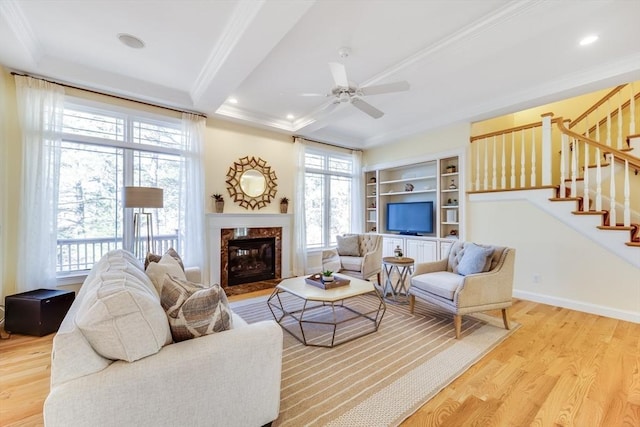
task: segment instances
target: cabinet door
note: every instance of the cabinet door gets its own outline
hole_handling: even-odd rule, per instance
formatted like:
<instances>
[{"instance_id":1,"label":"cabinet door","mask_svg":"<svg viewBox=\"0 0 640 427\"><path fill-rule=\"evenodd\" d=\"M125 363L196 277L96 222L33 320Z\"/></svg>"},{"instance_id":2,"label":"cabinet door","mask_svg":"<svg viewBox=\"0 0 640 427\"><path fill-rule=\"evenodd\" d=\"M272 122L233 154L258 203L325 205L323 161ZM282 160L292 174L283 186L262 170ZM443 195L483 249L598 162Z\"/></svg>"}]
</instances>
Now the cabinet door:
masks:
<instances>
[{"instance_id":1,"label":"cabinet door","mask_svg":"<svg viewBox=\"0 0 640 427\"><path fill-rule=\"evenodd\" d=\"M394 250L398 245L402 249L404 254L405 247L404 249L404 238L386 237L386 235L383 239L383 248L382 257L394 257Z\"/></svg>"},{"instance_id":2,"label":"cabinet door","mask_svg":"<svg viewBox=\"0 0 640 427\"><path fill-rule=\"evenodd\" d=\"M414 259L415 263L430 262L437 260L437 243L438 242L434 241L411 239L406 239L406 256Z\"/></svg>"},{"instance_id":3,"label":"cabinet door","mask_svg":"<svg viewBox=\"0 0 640 427\"><path fill-rule=\"evenodd\" d=\"M453 244L453 242L449 241L441 241L440 244L440 255L439 259L443 259L448 256L449 252L450 249Z\"/></svg>"}]
</instances>

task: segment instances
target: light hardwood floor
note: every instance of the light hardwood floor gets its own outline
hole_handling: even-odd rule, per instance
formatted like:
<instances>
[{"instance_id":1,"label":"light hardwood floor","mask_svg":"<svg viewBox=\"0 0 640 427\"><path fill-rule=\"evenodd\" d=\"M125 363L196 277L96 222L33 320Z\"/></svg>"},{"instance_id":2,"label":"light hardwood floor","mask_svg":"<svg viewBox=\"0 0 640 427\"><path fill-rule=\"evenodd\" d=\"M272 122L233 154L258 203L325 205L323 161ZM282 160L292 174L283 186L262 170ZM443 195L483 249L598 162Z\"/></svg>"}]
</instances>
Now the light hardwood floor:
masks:
<instances>
[{"instance_id":1,"label":"light hardwood floor","mask_svg":"<svg viewBox=\"0 0 640 427\"><path fill-rule=\"evenodd\" d=\"M523 324L520 329L437 395L406 421L404 426L640 426L640 324L636 324L525 301L517 300L511 310L511 320ZM42 426L42 405L49 388L50 353L53 334L42 338L14 335L8 340L0 340L0 426ZM229 298L233 300L269 293L261 292Z\"/></svg>"}]
</instances>

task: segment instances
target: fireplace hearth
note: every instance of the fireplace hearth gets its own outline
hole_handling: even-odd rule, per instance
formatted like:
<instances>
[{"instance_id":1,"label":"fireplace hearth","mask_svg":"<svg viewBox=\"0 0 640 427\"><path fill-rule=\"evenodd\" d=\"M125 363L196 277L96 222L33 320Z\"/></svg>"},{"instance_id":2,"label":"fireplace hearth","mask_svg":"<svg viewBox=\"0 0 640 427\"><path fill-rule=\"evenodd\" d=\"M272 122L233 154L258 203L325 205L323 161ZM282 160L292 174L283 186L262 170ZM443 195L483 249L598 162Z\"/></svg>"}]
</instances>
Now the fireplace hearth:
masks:
<instances>
[{"instance_id":1,"label":"fireplace hearth","mask_svg":"<svg viewBox=\"0 0 640 427\"><path fill-rule=\"evenodd\" d=\"M273 237L265 238L250 238L229 240L228 245L228 286L233 286L265 280L275 279L276 275L275 260L276 262L276 239Z\"/></svg>"}]
</instances>

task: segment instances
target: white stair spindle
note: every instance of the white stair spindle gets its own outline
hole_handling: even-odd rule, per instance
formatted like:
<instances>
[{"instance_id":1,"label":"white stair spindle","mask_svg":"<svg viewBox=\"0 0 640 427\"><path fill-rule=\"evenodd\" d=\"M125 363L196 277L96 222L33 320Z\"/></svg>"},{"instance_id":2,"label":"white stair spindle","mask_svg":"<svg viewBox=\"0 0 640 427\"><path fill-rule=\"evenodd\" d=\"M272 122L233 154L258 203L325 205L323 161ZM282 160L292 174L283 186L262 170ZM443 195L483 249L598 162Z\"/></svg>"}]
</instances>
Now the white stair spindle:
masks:
<instances>
[{"instance_id":1,"label":"white stair spindle","mask_svg":"<svg viewBox=\"0 0 640 427\"><path fill-rule=\"evenodd\" d=\"M502 139L502 146L501 167L501 189L505 189L506 187L506 167L505 140L505 135L503 132Z\"/></svg>"},{"instance_id":2,"label":"white stair spindle","mask_svg":"<svg viewBox=\"0 0 640 427\"><path fill-rule=\"evenodd\" d=\"M475 146L476 144L475 155L476 164L475 185L475 190L478 191L480 190L480 158L481 154L480 151L481 147L480 146L481 142L484 143L485 139L481 139L483 140L477 140Z\"/></svg>"},{"instance_id":3,"label":"white stair spindle","mask_svg":"<svg viewBox=\"0 0 640 427\"><path fill-rule=\"evenodd\" d=\"M550 113L542 115L541 140L541 185L547 186L552 184L552 165L553 161L552 148L552 120L553 114Z\"/></svg>"},{"instance_id":4,"label":"white stair spindle","mask_svg":"<svg viewBox=\"0 0 640 427\"><path fill-rule=\"evenodd\" d=\"M616 210L616 198L615 175L615 160L613 154L609 154L610 169L610 202L609 221L609 225L613 226L617 225Z\"/></svg>"},{"instance_id":5,"label":"white stair spindle","mask_svg":"<svg viewBox=\"0 0 640 427\"><path fill-rule=\"evenodd\" d=\"M492 155L492 188L494 191L497 187L497 165L496 160L497 156L496 143L496 137L495 134L493 138Z\"/></svg>"},{"instance_id":6,"label":"white stair spindle","mask_svg":"<svg viewBox=\"0 0 640 427\"><path fill-rule=\"evenodd\" d=\"M570 189L570 197L574 198L577 197L576 188L576 179L577 159L578 153L577 143L576 139L572 139L571 161L570 170L571 175L570 176L571 180Z\"/></svg>"},{"instance_id":7,"label":"white stair spindle","mask_svg":"<svg viewBox=\"0 0 640 427\"><path fill-rule=\"evenodd\" d=\"M598 107L596 110L596 121L595 136L595 140L598 142L600 142L600 121L598 118Z\"/></svg>"},{"instance_id":8,"label":"white stair spindle","mask_svg":"<svg viewBox=\"0 0 640 427\"><path fill-rule=\"evenodd\" d=\"M561 136L561 140L560 163L560 185L558 197L561 198L566 198L565 174L566 152L565 154L568 139L567 135L563 133Z\"/></svg>"},{"instance_id":9,"label":"white stair spindle","mask_svg":"<svg viewBox=\"0 0 640 427\"><path fill-rule=\"evenodd\" d=\"M484 180L483 184L484 190L488 190L488 143L485 144L484 157Z\"/></svg>"},{"instance_id":10,"label":"white stair spindle","mask_svg":"<svg viewBox=\"0 0 640 427\"><path fill-rule=\"evenodd\" d=\"M636 131L635 130L635 123L636 119L635 114L635 100L634 85L632 81L630 84L630 116L629 135L634 135Z\"/></svg>"},{"instance_id":11,"label":"white stair spindle","mask_svg":"<svg viewBox=\"0 0 640 427\"><path fill-rule=\"evenodd\" d=\"M602 211L602 182L601 159L601 153L599 148L596 148L596 188L595 211Z\"/></svg>"},{"instance_id":12,"label":"white stair spindle","mask_svg":"<svg viewBox=\"0 0 640 427\"><path fill-rule=\"evenodd\" d=\"M511 137L511 158L510 165L511 169L510 182L510 188L515 188L516 186L515 164L515 138L514 133L512 130Z\"/></svg>"},{"instance_id":13,"label":"white stair spindle","mask_svg":"<svg viewBox=\"0 0 640 427\"><path fill-rule=\"evenodd\" d=\"M624 177L624 206L623 219L624 223L622 224L626 227L629 227L631 222L630 205L630 192L629 169L629 165L628 160L625 159L625 163L624 168L625 166Z\"/></svg>"},{"instance_id":14,"label":"white stair spindle","mask_svg":"<svg viewBox=\"0 0 640 427\"><path fill-rule=\"evenodd\" d=\"M607 126L606 133L607 131L606 138L606 144L607 146L611 146L611 116L610 97L607 101L607 107L606 128Z\"/></svg>"},{"instance_id":15,"label":"white stair spindle","mask_svg":"<svg viewBox=\"0 0 640 427\"><path fill-rule=\"evenodd\" d=\"M536 185L536 150L535 131L535 127L532 127L531 138L531 151L532 149L531 158L531 170L530 183L531 187L535 187Z\"/></svg>"},{"instance_id":16,"label":"white stair spindle","mask_svg":"<svg viewBox=\"0 0 640 427\"><path fill-rule=\"evenodd\" d=\"M584 161L585 169L583 175L583 211L588 211L590 203L589 188L589 178L588 167L590 159L589 146L585 143L584 152Z\"/></svg>"},{"instance_id":17,"label":"white stair spindle","mask_svg":"<svg viewBox=\"0 0 640 427\"><path fill-rule=\"evenodd\" d=\"M525 131L521 130L521 153L520 184L520 188L525 188L526 185L525 180Z\"/></svg>"},{"instance_id":18,"label":"white stair spindle","mask_svg":"<svg viewBox=\"0 0 640 427\"><path fill-rule=\"evenodd\" d=\"M621 92L618 92L618 100L617 125L618 123L617 132L617 149L619 150L623 148L623 138L622 131L623 127L622 106L622 97Z\"/></svg>"}]
</instances>

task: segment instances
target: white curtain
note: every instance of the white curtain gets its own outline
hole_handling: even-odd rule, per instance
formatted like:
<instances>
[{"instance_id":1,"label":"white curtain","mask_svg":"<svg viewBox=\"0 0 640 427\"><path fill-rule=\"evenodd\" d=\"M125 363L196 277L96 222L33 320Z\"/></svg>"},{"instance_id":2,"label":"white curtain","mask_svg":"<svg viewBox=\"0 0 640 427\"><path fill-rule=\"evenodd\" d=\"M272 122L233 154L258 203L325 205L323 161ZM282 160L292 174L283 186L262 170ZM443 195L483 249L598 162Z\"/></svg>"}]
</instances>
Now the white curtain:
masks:
<instances>
[{"instance_id":1,"label":"white curtain","mask_svg":"<svg viewBox=\"0 0 640 427\"><path fill-rule=\"evenodd\" d=\"M61 86L41 80L15 75L18 115L22 138L22 172L20 186L20 217L18 223L18 262L16 274L16 290L22 292L39 288L50 288L56 286L57 222L57 208L62 127L64 108L64 90Z\"/></svg>"},{"instance_id":2,"label":"white curtain","mask_svg":"<svg viewBox=\"0 0 640 427\"><path fill-rule=\"evenodd\" d=\"M294 249L293 272L294 276L301 276L306 274L307 262L306 237L305 197L305 156L306 146L304 141L300 138L295 138L294 143L294 163L296 166L296 172L294 178L294 189L295 193L294 204Z\"/></svg>"},{"instance_id":3,"label":"white curtain","mask_svg":"<svg viewBox=\"0 0 640 427\"><path fill-rule=\"evenodd\" d=\"M185 147L181 194L182 204L184 208L184 214L180 216L180 231L183 244L183 257L186 265L201 268L203 281L208 277L208 272L203 270L207 264L204 258L206 253L205 218L205 207L203 153L205 126L205 118L194 114L182 113L182 129L185 140Z\"/></svg>"},{"instance_id":4,"label":"white curtain","mask_svg":"<svg viewBox=\"0 0 640 427\"><path fill-rule=\"evenodd\" d=\"M352 183L351 217L351 233L364 233L364 228L363 216L364 214L364 197L363 190L362 167L362 152L355 149L352 153L352 166L353 170Z\"/></svg>"}]
</instances>

